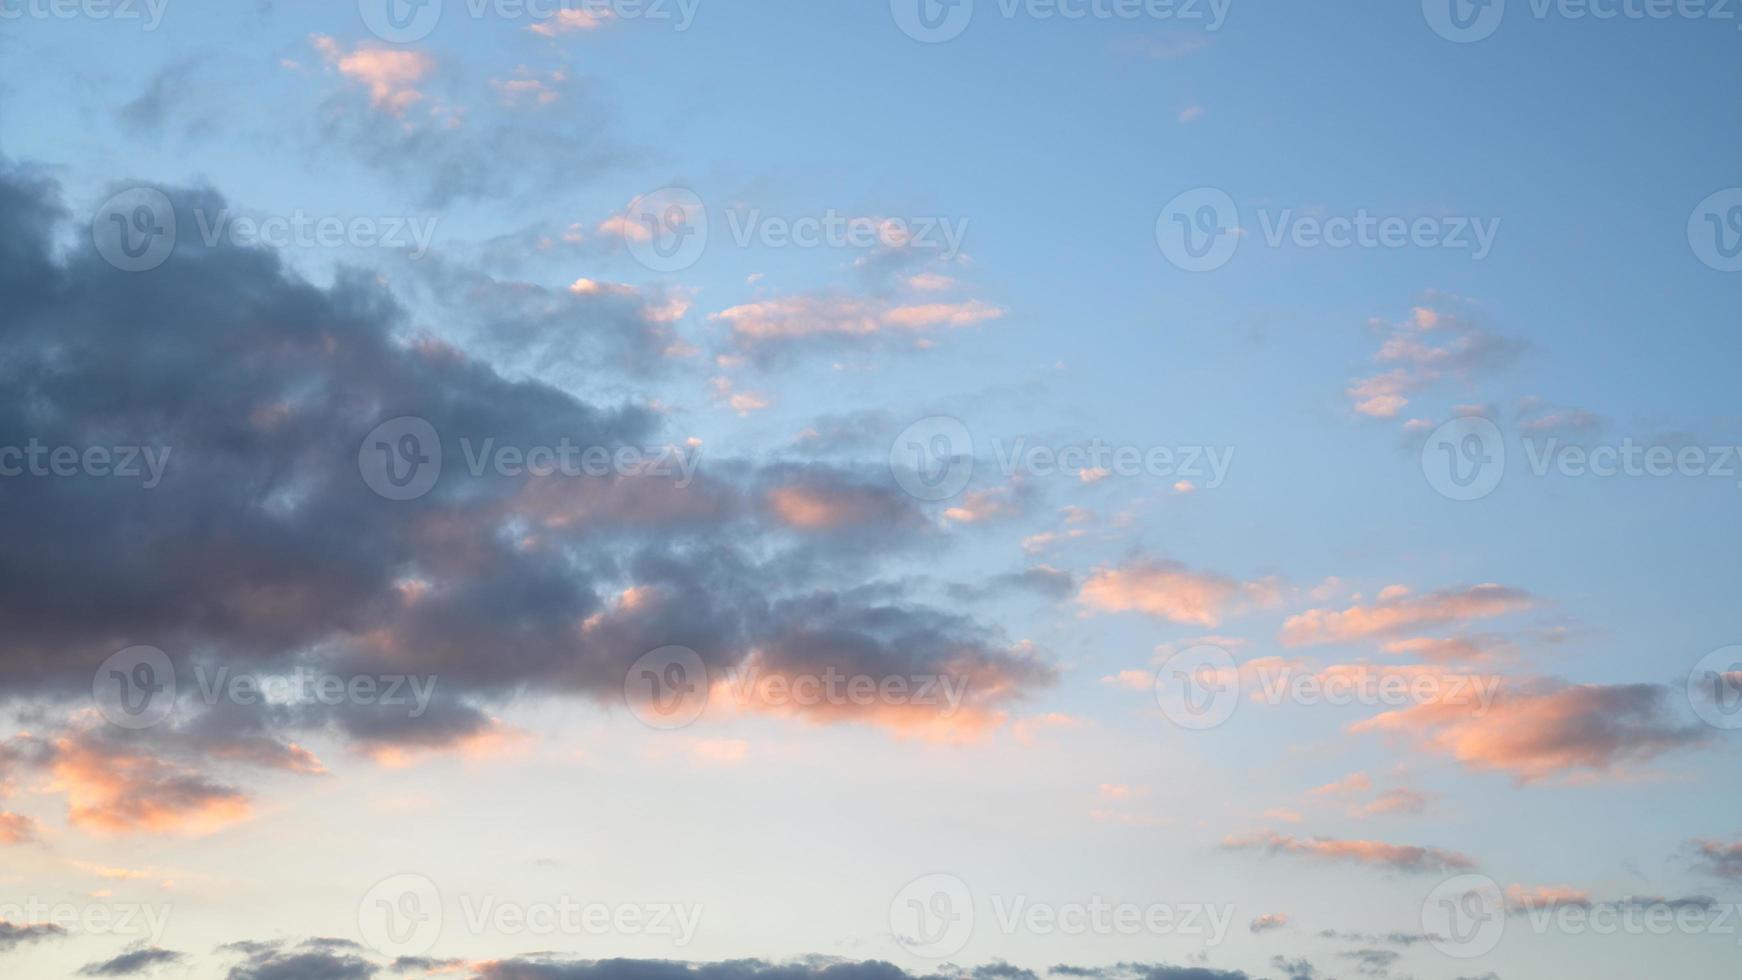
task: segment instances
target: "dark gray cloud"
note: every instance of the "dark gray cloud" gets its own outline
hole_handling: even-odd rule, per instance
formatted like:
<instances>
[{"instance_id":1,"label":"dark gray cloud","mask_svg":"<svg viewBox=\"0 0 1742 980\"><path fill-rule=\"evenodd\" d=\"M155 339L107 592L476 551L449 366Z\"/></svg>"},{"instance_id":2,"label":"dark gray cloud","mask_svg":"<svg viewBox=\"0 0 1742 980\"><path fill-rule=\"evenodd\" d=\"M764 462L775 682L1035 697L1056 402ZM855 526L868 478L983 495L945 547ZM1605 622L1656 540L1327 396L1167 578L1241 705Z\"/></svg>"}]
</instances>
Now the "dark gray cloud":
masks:
<instances>
[{"instance_id":1,"label":"dark gray cloud","mask_svg":"<svg viewBox=\"0 0 1742 980\"><path fill-rule=\"evenodd\" d=\"M994 576L981 584L952 583L947 588L947 593L953 600L970 601L997 598L1016 592L1029 592L1056 600L1069 596L1076 588L1075 578L1071 573L1046 566L1039 566Z\"/></svg>"},{"instance_id":2,"label":"dark gray cloud","mask_svg":"<svg viewBox=\"0 0 1742 980\"><path fill-rule=\"evenodd\" d=\"M116 650L149 643L172 657L186 702L172 723L141 734L100 736L136 752L318 773L320 765L291 744L291 732L328 729L365 745L441 746L489 729L489 706L531 690L612 699L638 656L669 644L693 647L710 669L732 668L757 648L779 669L849 668L853 673L963 675L980 703L1004 702L1055 679L1053 668L972 618L931 608L875 576L878 555L937 533L883 469L709 461L690 484L638 469L582 478L468 471L480 445L641 448L660 444L662 419L637 403L592 404L546 383L513 379L464 351L415 333L396 299L376 277L343 271L325 288L302 280L273 251L202 243L192 211L225 207L213 190L168 190L182 234L163 265L142 273L112 268L86 234L68 251L54 245L67 217L53 184L8 166L0 176L0 341L0 445L150 446L170 453L158 486L112 477L0 480L0 499L15 527L0 546L0 685L14 700L88 698L95 669ZM426 711L378 705L194 703L193 685L222 671L282 672L306 666L346 676L409 673L439 680ZM365 483L358 451L375 425L403 415L426 419L438 432L445 465L431 492L410 502L384 499ZM573 317L632 316L624 310L576 306Z\"/></svg>"},{"instance_id":3,"label":"dark gray cloud","mask_svg":"<svg viewBox=\"0 0 1742 980\"><path fill-rule=\"evenodd\" d=\"M0 952L4 952L22 944L54 936L65 936L67 931L61 927L51 924L15 924L0 919Z\"/></svg>"},{"instance_id":4,"label":"dark gray cloud","mask_svg":"<svg viewBox=\"0 0 1742 980\"><path fill-rule=\"evenodd\" d=\"M1088 968L1067 966L1053 966L1049 972L1058 975L1093 978L1097 980L1248 980L1248 974L1241 971L1226 971L1204 967L1187 967L1138 963L1120 963L1112 966Z\"/></svg>"},{"instance_id":5,"label":"dark gray cloud","mask_svg":"<svg viewBox=\"0 0 1742 980\"><path fill-rule=\"evenodd\" d=\"M89 964L80 969L79 975L95 977L120 977L140 975L166 965L183 963L188 960L187 954L155 947L141 947L129 950L111 959Z\"/></svg>"},{"instance_id":6,"label":"dark gray cloud","mask_svg":"<svg viewBox=\"0 0 1742 980\"><path fill-rule=\"evenodd\" d=\"M637 960L565 961L554 959L528 958L484 963L479 972L479 980L942 980L943 975L915 975L882 961L855 962L816 958L789 964L773 964L759 960L742 960L708 964ZM1101 980L1249 980L1247 973L1205 968L1126 963L1108 967L1054 966L1048 972L1053 975L1091 977ZM974 980L1034 980L1036 973L1000 962L946 975L952 978L968 977Z\"/></svg>"},{"instance_id":7,"label":"dark gray cloud","mask_svg":"<svg viewBox=\"0 0 1742 980\"><path fill-rule=\"evenodd\" d=\"M1340 954L1342 958L1353 962L1358 973L1368 976L1389 977L1391 969L1402 956L1393 950L1369 949L1361 949Z\"/></svg>"},{"instance_id":8,"label":"dark gray cloud","mask_svg":"<svg viewBox=\"0 0 1742 980\"><path fill-rule=\"evenodd\" d=\"M231 968L227 974L228 980L370 980L380 974L380 968L362 956L352 952L330 948L320 940L312 940L290 949L274 943L237 943L226 946L223 950L245 954L245 960Z\"/></svg>"}]
</instances>

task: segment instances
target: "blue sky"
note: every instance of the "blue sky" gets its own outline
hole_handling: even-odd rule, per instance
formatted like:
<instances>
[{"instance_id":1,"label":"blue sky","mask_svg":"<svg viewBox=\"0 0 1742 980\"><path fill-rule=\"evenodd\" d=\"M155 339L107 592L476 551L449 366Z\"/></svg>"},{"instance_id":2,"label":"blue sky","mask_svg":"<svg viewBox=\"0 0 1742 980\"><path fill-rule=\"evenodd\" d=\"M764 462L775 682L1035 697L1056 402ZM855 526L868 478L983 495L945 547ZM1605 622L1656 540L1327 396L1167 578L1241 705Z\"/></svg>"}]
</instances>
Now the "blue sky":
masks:
<instances>
[{"instance_id":1,"label":"blue sky","mask_svg":"<svg viewBox=\"0 0 1742 980\"><path fill-rule=\"evenodd\" d=\"M1646 16L1647 3L1463 5L1493 31L1466 44L1434 30L1446 4L1250 4L1116 8L958 0L966 28L935 44L906 34L915 1L488 8L446 0L427 35L372 34L378 4L167 1L158 9L0 0L0 143L7 199L60 207L53 221L17 206L0 447L101 441L173 448L161 490L0 469L0 497L55 555L4 544L0 699L16 726L0 749L0 914L0 962L26 976L64 976L133 952L105 976L385 977L389 967L501 979L592 976L596 959L799 962L808 973L884 960L915 976L1075 966L1111 980L1263 977L1720 976L1737 955L1742 849L1732 647L1742 424L1734 398L1742 145L1734 111L1742 17ZM237 674L433 677L433 710L408 719L372 702L263 708L201 698L196 680L225 665ZM480 441L522 450L562 439L693 457L694 485L627 468L602 478L459 472ZM746 668L793 680L826 671L964 682L963 705L725 702ZM701 910L694 936L520 931L467 921L481 900L522 911L562 900ZM1067 935L999 921L1012 900L1054 911L1099 901L1228 915L1225 936L1149 928ZM162 649L180 685L167 718L135 731L84 692L136 644ZM655 649L689 648L712 693L699 720L662 732L624 690ZM395 416L434 422L443 475L413 500L388 499L367 454ZM913 496L905 432L965 432L972 475L938 500ZM173 252L129 270L106 238L149 187L176 224ZM1430 693L1335 706L1298 692L1264 704L1267 680L1418 678ZM372 902L433 882L443 925L429 942L385 938ZM1195 732L1177 718L1176 655L1209 649L1220 723ZM1000 463L1021 447L1168 450L1175 468ZM1506 933L1490 947L1435 934L1434 901L1476 889ZM332 242L201 239L221 209L228 220L340 220ZM1422 228L1446 246L1327 247L1312 237L1344 217ZM44 930L36 903L165 913L164 928ZM964 941L921 942L897 921L916 907L968 911L940 880L965 886L974 927ZM1171 237L1207 199L1230 258L1192 272ZM1577 918L1684 909L1698 922L1665 934L1595 934ZM1456 500L1439 453L1506 452L1487 490ZM674 265L648 259L673 200L705 247ZM783 229L838 220L878 240L788 245ZM1675 463L1592 476L1582 460L1633 447ZM1495 684L1492 704L1456 700L1466 678ZM1716 670L1717 707L1688 689Z\"/></svg>"}]
</instances>

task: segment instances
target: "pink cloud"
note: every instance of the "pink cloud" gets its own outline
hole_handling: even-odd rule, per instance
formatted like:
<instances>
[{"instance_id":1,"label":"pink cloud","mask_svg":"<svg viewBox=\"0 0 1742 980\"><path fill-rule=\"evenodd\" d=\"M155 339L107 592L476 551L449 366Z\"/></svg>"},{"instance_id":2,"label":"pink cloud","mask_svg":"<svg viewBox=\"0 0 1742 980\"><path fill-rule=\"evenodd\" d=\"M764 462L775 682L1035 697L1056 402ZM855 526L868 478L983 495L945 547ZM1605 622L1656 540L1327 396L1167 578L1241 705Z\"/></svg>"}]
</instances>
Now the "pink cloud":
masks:
<instances>
[{"instance_id":1,"label":"pink cloud","mask_svg":"<svg viewBox=\"0 0 1742 980\"><path fill-rule=\"evenodd\" d=\"M1385 867L1411 873L1443 873L1476 868L1474 859L1456 852L1430 847L1394 844L1368 840L1346 840L1327 838L1304 839L1273 832L1263 832L1243 837L1228 837L1222 844L1229 849L1252 849L1274 854L1289 854L1327 862L1341 862Z\"/></svg>"},{"instance_id":2,"label":"pink cloud","mask_svg":"<svg viewBox=\"0 0 1742 980\"><path fill-rule=\"evenodd\" d=\"M1566 685L1542 680L1507 683L1486 710L1469 703L1429 702L1391 711L1351 726L1351 731L1406 735L1428 751L1448 756L1470 769L1506 772L1525 784L1579 771L1601 775L1626 762L1647 760L1677 748L1699 742L1708 734L1697 727L1678 724L1668 716L1666 689L1650 685Z\"/></svg>"},{"instance_id":3,"label":"pink cloud","mask_svg":"<svg viewBox=\"0 0 1742 980\"><path fill-rule=\"evenodd\" d=\"M1490 583L1467 588L1443 590L1418 597L1390 588L1374 604L1352 606L1342 610L1313 609L1289 618L1282 628L1281 639L1286 645L1297 646L1352 642L1392 634L1409 629L1496 617L1528 609L1537 601L1525 591Z\"/></svg>"},{"instance_id":4,"label":"pink cloud","mask_svg":"<svg viewBox=\"0 0 1742 980\"><path fill-rule=\"evenodd\" d=\"M1084 584L1078 598L1082 604L1097 612L1138 612L1179 623L1215 627L1232 606L1243 600L1268 601L1270 589L1262 583L1243 584L1221 575L1193 570L1177 562L1158 560L1141 560L1123 566L1097 569Z\"/></svg>"},{"instance_id":5,"label":"pink cloud","mask_svg":"<svg viewBox=\"0 0 1742 980\"><path fill-rule=\"evenodd\" d=\"M368 88L375 108L396 116L402 115L406 109L425 98L417 85L434 70L435 63L428 55L402 48L359 46L347 52L331 37L317 34L311 37L311 43L329 65L337 68L341 75Z\"/></svg>"}]
</instances>

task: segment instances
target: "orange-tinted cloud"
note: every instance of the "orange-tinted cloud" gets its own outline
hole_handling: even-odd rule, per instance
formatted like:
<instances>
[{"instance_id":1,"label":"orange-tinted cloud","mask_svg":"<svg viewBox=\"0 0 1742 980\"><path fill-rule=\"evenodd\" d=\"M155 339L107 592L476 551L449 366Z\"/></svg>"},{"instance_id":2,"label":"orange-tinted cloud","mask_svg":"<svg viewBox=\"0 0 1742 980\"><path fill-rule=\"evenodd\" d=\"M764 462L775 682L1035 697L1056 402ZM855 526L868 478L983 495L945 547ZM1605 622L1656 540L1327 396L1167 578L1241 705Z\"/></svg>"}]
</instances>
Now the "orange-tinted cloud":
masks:
<instances>
[{"instance_id":1,"label":"orange-tinted cloud","mask_svg":"<svg viewBox=\"0 0 1742 980\"><path fill-rule=\"evenodd\" d=\"M1497 617L1529 609L1537 603L1533 596L1522 590L1490 583L1467 588L1449 589L1417 596L1395 587L1388 588L1373 604L1351 606L1340 611L1331 609L1311 609L1289 618L1281 631L1281 641L1290 646L1344 643L1389 636L1411 629Z\"/></svg>"},{"instance_id":2,"label":"orange-tinted cloud","mask_svg":"<svg viewBox=\"0 0 1742 980\"><path fill-rule=\"evenodd\" d=\"M427 54L400 48L359 46L347 52L331 37L316 34L309 40L325 60L345 77L368 88L372 106L397 117L426 96L416 86L434 70L435 63Z\"/></svg>"},{"instance_id":3,"label":"orange-tinted cloud","mask_svg":"<svg viewBox=\"0 0 1742 980\"><path fill-rule=\"evenodd\" d=\"M1217 626L1233 605L1244 599L1268 601L1271 589L1263 583L1243 584L1225 576L1191 569L1177 562L1161 560L1140 560L1121 566L1100 568L1086 580L1079 595L1079 602L1098 612L1139 612L1174 622L1211 627Z\"/></svg>"},{"instance_id":4,"label":"orange-tinted cloud","mask_svg":"<svg viewBox=\"0 0 1742 980\"><path fill-rule=\"evenodd\" d=\"M1323 838L1304 839L1274 832L1264 832L1243 837L1228 837L1222 846L1232 849L1257 849L1273 854L1291 854L1319 860L1381 866L1412 873L1439 873L1473 869L1476 865L1474 859L1459 853L1432 847L1392 844L1378 841Z\"/></svg>"},{"instance_id":5,"label":"orange-tinted cloud","mask_svg":"<svg viewBox=\"0 0 1742 980\"><path fill-rule=\"evenodd\" d=\"M100 743L84 735L58 739L53 745L51 790L66 793L69 822L82 829L106 834L157 833L208 834L251 816L250 800L242 791L211 781L189 768L117 745Z\"/></svg>"},{"instance_id":6,"label":"orange-tinted cloud","mask_svg":"<svg viewBox=\"0 0 1742 980\"><path fill-rule=\"evenodd\" d=\"M1681 725L1669 716L1666 689L1651 685L1566 685L1541 681L1505 683L1486 711L1472 703L1429 702L1391 711L1354 725L1351 731L1396 733L1411 738L1427 750L1449 756L1471 769L1506 772L1525 783L1581 771L1599 775L1625 763L1650 759L1668 751L1704 740L1710 733L1696 725Z\"/></svg>"},{"instance_id":7,"label":"orange-tinted cloud","mask_svg":"<svg viewBox=\"0 0 1742 980\"><path fill-rule=\"evenodd\" d=\"M37 822L30 817L15 813L0 811L0 845L13 845L37 841L39 828Z\"/></svg>"}]
</instances>

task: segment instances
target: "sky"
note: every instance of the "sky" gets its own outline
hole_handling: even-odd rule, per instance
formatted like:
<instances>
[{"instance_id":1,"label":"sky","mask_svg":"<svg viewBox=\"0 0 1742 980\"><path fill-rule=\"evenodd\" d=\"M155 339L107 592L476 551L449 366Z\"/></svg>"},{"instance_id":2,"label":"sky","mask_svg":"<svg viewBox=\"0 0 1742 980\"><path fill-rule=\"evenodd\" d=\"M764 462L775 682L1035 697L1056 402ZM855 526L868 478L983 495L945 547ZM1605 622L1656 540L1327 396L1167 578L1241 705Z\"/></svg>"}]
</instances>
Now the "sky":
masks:
<instances>
[{"instance_id":1,"label":"sky","mask_svg":"<svg viewBox=\"0 0 1742 980\"><path fill-rule=\"evenodd\" d=\"M0 0L0 799L0 973L22 977L573 980L1492 980L1732 976L1742 948L1742 632L1734 599L1742 514L1742 416L1734 399L1742 277L1742 8L1717 0L1464 0L1316 5L1248 0L329 0Z\"/></svg>"}]
</instances>

